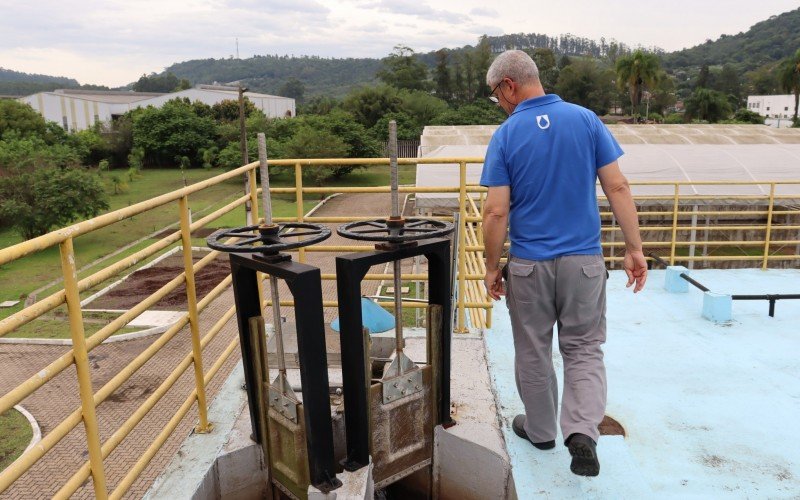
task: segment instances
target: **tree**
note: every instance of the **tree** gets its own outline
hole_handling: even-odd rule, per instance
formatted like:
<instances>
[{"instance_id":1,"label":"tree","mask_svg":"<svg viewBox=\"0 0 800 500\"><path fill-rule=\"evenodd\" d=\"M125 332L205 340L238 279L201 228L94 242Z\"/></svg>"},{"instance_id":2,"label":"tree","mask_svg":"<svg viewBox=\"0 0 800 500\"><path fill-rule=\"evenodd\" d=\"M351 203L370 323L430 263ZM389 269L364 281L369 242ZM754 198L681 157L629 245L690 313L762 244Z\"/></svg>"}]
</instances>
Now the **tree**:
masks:
<instances>
[{"instance_id":1,"label":"tree","mask_svg":"<svg viewBox=\"0 0 800 500\"><path fill-rule=\"evenodd\" d=\"M238 100L226 99L211 106L212 115L215 120L221 122L233 122L238 124L239 116L239 104ZM244 99L244 110L245 118L249 118L253 112L258 111L254 104L246 97ZM199 116L203 116L197 113Z\"/></svg>"},{"instance_id":2,"label":"tree","mask_svg":"<svg viewBox=\"0 0 800 500\"><path fill-rule=\"evenodd\" d=\"M346 157L350 151L348 145L337 136L327 131L307 126L301 126L285 147L285 154L294 158L339 158ZM348 172L326 167L304 169L304 175L318 185L328 178L341 176Z\"/></svg>"},{"instance_id":3,"label":"tree","mask_svg":"<svg viewBox=\"0 0 800 500\"><path fill-rule=\"evenodd\" d=\"M200 117L195 114L192 105L183 100L176 99L167 102L160 108L149 107L135 110L133 114L133 146L144 150L146 163L163 166L172 165L172 160L177 156L188 156L197 166L203 162L200 151L213 146L217 126L210 117Z\"/></svg>"},{"instance_id":4,"label":"tree","mask_svg":"<svg viewBox=\"0 0 800 500\"><path fill-rule=\"evenodd\" d=\"M686 100L686 115L689 120L693 119L706 120L712 124L729 117L731 113L731 107L725 95L717 91L704 88L697 88L690 98Z\"/></svg>"},{"instance_id":5,"label":"tree","mask_svg":"<svg viewBox=\"0 0 800 500\"><path fill-rule=\"evenodd\" d=\"M453 92L451 84L451 78L448 63L448 54L445 49L441 49L435 52L436 62L436 66L434 70L434 74L435 92L436 96L447 101L451 101Z\"/></svg>"},{"instance_id":6,"label":"tree","mask_svg":"<svg viewBox=\"0 0 800 500\"><path fill-rule=\"evenodd\" d=\"M733 120L737 122L753 124L764 124L765 118L757 113L746 108L740 108L736 110L733 116Z\"/></svg>"},{"instance_id":7,"label":"tree","mask_svg":"<svg viewBox=\"0 0 800 500\"><path fill-rule=\"evenodd\" d=\"M342 105L345 110L350 112L354 116L356 120L366 128L372 128L383 114L400 111L402 101L399 96L396 88L386 85L374 87L366 87L350 93L344 100Z\"/></svg>"},{"instance_id":8,"label":"tree","mask_svg":"<svg viewBox=\"0 0 800 500\"><path fill-rule=\"evenodd\" d=\"M714 78L715 84L713 88L716 90L733 97L737 104L736 107L739 108L739 103L742 97L742 82L738 71L730 64L724 64L718 76Z\"/></svg>"},{"instance_id":9,"label":"tree","mask_svg":"<svg viewBox=\"0 0 800 500\"><path fill-rule=\"evenodd\" d=\"M564 99L587 108L600 115L607 113L612 101L614 89L613 82L613 72L601 69L595 60L579 59L563 69L560 73L556 89L557 93Z\"/></svg>"},{"instance_id":10,"label":"tree","mask_svg":"<svg viewBox=\"0 0 800 500\"><path fill-rule=\"evenodd\" d=\"M21 170L0 179L0 218L7 220L26 240L45 234L54 228L63 227L76 220L94 217L109 207L104 187L96 175L81 168L62 168L51 166L29 170Z\"/></svg>"},{"instance_id":11,"label":"tree","mask_svg":"<svg viewBox=\"0 0 800 500\"><path fill-rule=\"evenodd\" d=\"M341 140L347 147L347 153L343 156L354 158L368 158L380 156L380 145L370 135L364 127L354 119L352 115L342 110L337 109L327 115L305 116L299 121L299 125L295 130L293 136L296 136L297 130L301 127L306 126L327 132ZM335 175L339 176L354 170L348 166L334 168Z\"/></svg>"},{"instance_id":12,"label":"tree","mask_svg":"<svg viewBox=\"0 0 800 500\"><path fill-rule=\"evenodd\" d=\"M36 135L43 136L47 128L45 120L29 105L8 99L10 100L0 100L0 138L8 131L14 130L23 136Z\"/></svg>"},{"instance_id":13,"label":"tree","mask_svg":"<svg viewBox=\"0 0 800 500\"><path fill-rule=\"evenodd\" d=\"M338 107L340 103L334 98L326 96L316 96L308 100L298 107L298 115L307 114L328 114L334 109Z\"/></svg>"},{"instance_id":14,"label":"tree","mask_svg":"<svg viewBox=\"0 0 800 500\"><path fill-rule=\"evenodd\" d=\"M656 85L652 92L652 99L650 105L651 111L665 115L668 108L672 107L677 102L676 91L676 87L673 78L669 76L666 72L661 71Z\"/></svg>"},{"instance_id":15,"label":"tree","mask_svg":"<svg viewBox=\"0 0 800 500\"><path fill-rule=\"evenodd\" d=\"M793 56L783 61L780 67L780 83L783 90L794 94L795 100L794 114L793 119L796 124L798 121L798 105L800 102L800 49L798 49Z\"/></svg>"},{"instance_id":16,"label":"tree","mask_svg":"<svg viewBox=\"0 0 800 500\"><path fill-rule=\"evenodd\" d=\"M557 65L554 52L548 48L536 48L528 52L538 67L539 73L539 77L546 93L552 93L558 83L559 73L559 69Z\"/></svg>"},{"instance_id":17,"label":"tree","mask_svg":"<svg viewBox=\"0 0 800 500\"><path fill-rule=\"evenodd\" d=\"M189 83L189 89L191 85L188 80L183 81L178 79L173 73L169 72L160 76L153 72L149 75L142 75L137 82L133 83L133 90L137 92L155 92L166 93L173 92L177 90L182 90L182 86Z\"/></svg>"},{"instance_id":18,"label":"tree","mask_svg":"<svg viewBox=\"0 0 800 500\"><path fill-rule=\"evenodd\" d=\"M434 118L430 123L432 125L493 125L502 123L506 116L501 109L487 100L485 102L480 100L470 104L462 105L456 109L452 109L445 112Z\"/></svg>"},{"instance_id":19,"label":"tree","mask_svg":"<svg viewBox=\"0 0 800 500\"><path fill-rule=\"evenodd\" d=\"M396 45L392 53L381 61L382 67L376 74L378 78L388 85L392 86L399 89L420 90L426 90L428 86L427 77L427 67L423 62L419 61L414 50L409 47L401 45Z\"/></svg>"},{"instance_id":20,"label":"tree","mask_svg":"<svg viewBox=\"0 0 800 500\"><path fill-rule=\"evenodd\" d=\"M491 89L485 84L485 77L492 60L492 54L487 35L483 35L480 39L473 53L475 78L476 82L475 91L475 98L483 98L489 96Z\"/></svg>"},{"instance_id":21,"label":"tree","mask_svg":"<svg viewBox=\"0 0 800 500\"><path fill-rule=\"evenodd\" d=\"M401 110L411 116L416 122L422 126L426 125L434 118L448 109L448 105L444 100L421 91L408 91L404 90L397 93L401 101L400 106Z\"/></svg>"},{"instance_id":22,"label":"tree","mask_svg":"<svg viewBox=\"0 0 800 500\"><path fill-rule=\"evenodd\" d=\"M627 87L629 93L632 109L632 113L636 118L639 113L639 105L644 87L652 87L657 83L659 64L658 58L653 54L637 50L633 54L618 58L616 65L617 81L618 86L622 89Z\"/></svg>"},{"instance_id":23,"label":"tree","mask_svg":"<svg viewBox=\"0 0 800 500\"><path fill-rule=\"evenodd\" d=\"M711 79L709 68L707 64L703 64L700 69L695 85L695 88L710 88L710 77Z\"/></svg>"},{"instance_id":24,"label":"tree","mask_svg":"<svg viewBox=\"0 0 800 500\"><path fill-rule=\"evenodd\" d=\"M753 95L773 95L779 93L780 89L780 83L776 69L774 65L768 64L746 74L748 94Z\"/></svg>"},{"instance_id":25,"label":"tree","mask_svg":"<svg viewBox=\"0 0 800 500\"><path fill-rule=\"evenodd\" d=\"M305 93L305 85L298 78L291 77L282 85L278 91L278 95L295 99L299 104L303 101Z\"/></svg>"}]
</instances>

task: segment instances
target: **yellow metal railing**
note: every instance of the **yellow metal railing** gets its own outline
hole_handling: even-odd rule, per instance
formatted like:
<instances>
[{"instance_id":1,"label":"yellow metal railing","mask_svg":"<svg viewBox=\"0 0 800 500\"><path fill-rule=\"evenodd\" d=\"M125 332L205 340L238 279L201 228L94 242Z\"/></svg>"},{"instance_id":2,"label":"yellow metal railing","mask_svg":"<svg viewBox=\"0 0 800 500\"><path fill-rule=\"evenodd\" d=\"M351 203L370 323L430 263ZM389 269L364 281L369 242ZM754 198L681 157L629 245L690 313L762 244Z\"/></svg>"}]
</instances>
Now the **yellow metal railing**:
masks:
<instances>
[{"instance_id":1,"label":"yellow metal railing","mask_svg":"<svg viewBox=\"0 0 800 500\"><path fill-rule=\"evenodd\" d=\"M67 305L72 347L0 398L0 414L22 401L71 366L75 364L80 405L45 435L41 441L0 473L0 495L82 423L89 457L55 493L56 498L69 498L90 478L96 498L119 498L126 493L197 403L197 432L214 432L207 411L207 388L227 360L237 351L238 337L233 338L214 360L204 359L204 350L236 314L233 306L221 314L206 332L202 332L199 317L229 286L232 280L228 277L198 301L194 276L220 254L213 251L194 264L191 251L191 233L249 202L254 214L258 214L258 192L255 173L257 162L187 187L0 250L0 265L56 245L60 247L64 288L0 321L0 338L61 305ZM772 262L800 260L796 249L800 244L800 210L793 196L777 194L782 185L800 185L800 181L784 182L665 182L631 183L635 186L661 186L672 194L637 196L646 249L662 249L670 262L755 261L764 269ZM484 263L481 215L486 189L467 183L466 164L483 162L483 158L401 158L399 165L432 164L459 165L458 185L450 187L400 187L402 193L457 193L458 215L456 333L491 327L491 303L483 288ZM183 273L86 339L79 295L179 242L183 253ZM139 251L78 280L74 238L171 203L176 205L180 229ZM97 390L93 389L88 356L90 352L131 321L181 285L186 285L187 309L181 318ZM191 348L147 398L103 442L98 426L98 407L183 330L190 339ZM157 435L116 484L108 484L106 461L191 366L193 370L193 389L183 396L181 407L173 409ZM273 219L277 221L302 221L334 224L387 216L383 214L347 217L307 216L303 209L303 194L364 193L389 193L389 187L304 187L302 170L340 165L388 165L388 159L271 160L268 165L290 167L294 170L294 187L270 188L271 193L290 193L296 197L296 216ZM249 192L193 223L189 219L190 197L197 192L241 175L248 175ZM769 194L725 196L724 200L745 201L751 206L738 212L714 209L713 197L681 193L682 187L712 185L769 187ZM602 245L611 265L623 259L614 253L625 248L610 210L600 209L604 220ZM318 245L297 251L297 259L304 263L308 252L334 253L373 250L371 245ZM402 280L425 281L426 274L404 273ZM367 280L391 279L391 274L367 274ZM420 302L404 302L404 308L426 307ZM335 273L322 273L322 280L335 280ZM439 214L436 219L454 221L454 216ZM337 301L324 301L324 307L337 307ZM385 307L392 308L394 302L378 302ZM281 306L291 306L293 301L282 301ZM703 247L702 255L696 255L697 247ZM705 227L697 222L705 217Z\"/></svg>"}]
</instances>

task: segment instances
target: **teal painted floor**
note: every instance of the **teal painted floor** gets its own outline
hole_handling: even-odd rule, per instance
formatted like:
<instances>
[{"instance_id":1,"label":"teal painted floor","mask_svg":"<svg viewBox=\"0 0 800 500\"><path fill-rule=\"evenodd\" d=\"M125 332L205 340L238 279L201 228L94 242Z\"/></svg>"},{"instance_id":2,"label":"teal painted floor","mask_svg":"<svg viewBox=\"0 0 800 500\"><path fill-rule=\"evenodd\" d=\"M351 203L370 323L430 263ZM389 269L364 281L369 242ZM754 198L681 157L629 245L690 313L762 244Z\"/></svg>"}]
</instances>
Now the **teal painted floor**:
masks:
<instances>
[{"instance_id":1,"label":"teal painted floor","mask_svg":"<svg viewBox=\"0 0 800 500\"><path fill-rule=\"evenodd\" d=\"M601 437L598 447L602 473L596 478L581 478L569 472L569 454L560 442L555 450L542 452L515 436L509 427L512 417L522 411L513 378L514 355L508 312L502 300L494 306L493 328L486 333L487 354L518 496L524 498L800 498L800 311L800 300L778 301L775 318L769 318L767 301L734 301L732 322L717 325L702 318L702 292L692 287L686 294L669 294L663 290L664 270L652 270L645 291L635 295L624 288L625 276L621 271L612 271L608 284L608 339L604 349L608 378L608 413L625 427L628 437ZM715 292L737 294L800 293L800 270L699 270L691 275ZM562 359L555 348L554 359L561 384Z\"/></svg>"}]
</instances>

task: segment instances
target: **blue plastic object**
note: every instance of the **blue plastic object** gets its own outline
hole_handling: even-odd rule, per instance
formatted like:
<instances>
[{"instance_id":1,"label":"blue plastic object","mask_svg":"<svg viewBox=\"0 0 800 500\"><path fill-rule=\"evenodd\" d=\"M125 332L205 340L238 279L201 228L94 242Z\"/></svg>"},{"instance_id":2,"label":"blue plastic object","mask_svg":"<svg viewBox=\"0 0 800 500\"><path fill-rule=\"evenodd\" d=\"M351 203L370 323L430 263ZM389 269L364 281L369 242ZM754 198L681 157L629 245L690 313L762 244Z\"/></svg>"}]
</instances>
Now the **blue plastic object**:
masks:
<instances>
[{"instance_id":1,"label":"blue plastic object","mask_svg":"<svg viewBox=\"0 0 800 500\"><path fill-rule=\"evenodd\" d=\"M365 297L361 297L362 322L364 327L368 329L371 333L379 333L387 331L395 327L395 317L390 313L373 301ZM336 332L340 331L338 316L331 324L331 328Z\"/></svg>"},{"instance_id":2,"label":"blue plastic object","mask_svg":"<svg viewBox=\"0 0 800 500\"><path fill-rule=\"evenodd\" d=\"M702 316L707 319L714 322L726 322L732 320L732 296L728 294L714 293L715 292L704 292L703 303Z\"/></svg>"},{"instance_id":3,"label":"blue plastic object","mask_svg":"<svg viewBox=\"0 0 800 500\"><path fill-rule=\"evenodd\" d=\"M671 293L687 293L689 282L684 279L679 275L683 273L689 276L689 270L683 266L670 266L666 268L664 289Z\"/></svg>"}]
</instances>

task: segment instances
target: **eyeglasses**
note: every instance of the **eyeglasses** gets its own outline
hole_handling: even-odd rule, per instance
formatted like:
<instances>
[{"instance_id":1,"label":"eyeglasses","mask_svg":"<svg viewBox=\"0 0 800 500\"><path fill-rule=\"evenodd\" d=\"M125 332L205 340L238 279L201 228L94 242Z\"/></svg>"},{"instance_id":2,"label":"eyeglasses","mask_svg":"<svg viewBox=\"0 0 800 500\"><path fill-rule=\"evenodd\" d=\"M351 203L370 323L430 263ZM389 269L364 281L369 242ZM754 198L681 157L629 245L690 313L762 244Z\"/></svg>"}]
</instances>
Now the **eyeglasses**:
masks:
<instances>
[{"instance_id":1,"label":"eyeglasses","mask_svg":"<svg viewBox=\"0 0 800 500\"><path fill-rule=\"evenodd\" d=\"M493 94L495 93L495 92L498 88L503 82L503 80L501 80L492 90L489 97L488 98L492 103L500 105L499 104L499 98Z\"/></svg>"}]
</instances>

